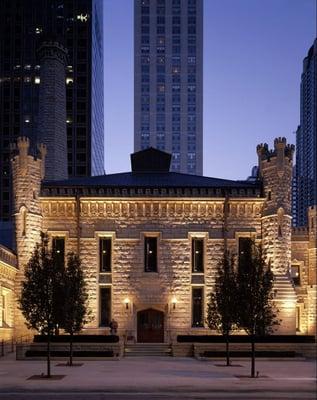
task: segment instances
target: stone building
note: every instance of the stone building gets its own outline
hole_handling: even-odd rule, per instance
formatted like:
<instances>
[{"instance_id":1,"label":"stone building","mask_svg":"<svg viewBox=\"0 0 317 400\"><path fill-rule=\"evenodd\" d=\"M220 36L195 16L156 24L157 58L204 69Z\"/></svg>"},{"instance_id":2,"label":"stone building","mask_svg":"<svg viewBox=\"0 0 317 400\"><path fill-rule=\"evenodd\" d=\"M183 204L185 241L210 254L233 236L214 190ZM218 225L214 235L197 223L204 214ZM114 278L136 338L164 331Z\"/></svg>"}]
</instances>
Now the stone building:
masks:
<instances>
[{"instance_id":1,"label":"stone building","mask_svg":"<svg viewBox=\"0 0 317 400\"><path fill-rule=\"evenodd\" d=\"M0 340L8 340L12 338L14 331L14 321L15 299L14 287L15 285L15 278L17 270L17 260L16 256L12 251L5 247L0 244Z\"/></svg>"},{"instance_id":2,"label":"stone building","mask_svg":"<svg viewBox=\"0 0 317 400\"><path fill-rule=\"evenodd\" d=\"M277 332L281 334L316 333L316 209L310 209L311 226L307 231L295 233L294 248L292 252L291 203L291 183L293 147L287 144L284 138L275 139L273 151L266 144L257 146L259 161L259 179L252 181L234 181L169 172L170 155L150 148L131 155L132 172L86 178L75 178L62 181L44 181L46 146L39 146L39 157L29 155L29 140L21 137L17 142L16 154L12 159L13 187L15 202L16 240L19 269L17 273L15 291L19 294L25 266L42 231L46 231L62 255L74 250L81 258L89 293L89 307L94 318L84 329L90 333L108 333L110 319L118 321L119 333L139 342L169 342L178 334L197 334L210 332L205 325L207 295L213 290L217 264L221 260L225 248L237 255L245 240L252 238L262 244L265 254L274 274L274 295L282 322ZM21 313L16 308L15 319L16 335L21 335L26 329ZM292 277L295 266L299 264L300 284Z\"/></svg>"}]
</instances>

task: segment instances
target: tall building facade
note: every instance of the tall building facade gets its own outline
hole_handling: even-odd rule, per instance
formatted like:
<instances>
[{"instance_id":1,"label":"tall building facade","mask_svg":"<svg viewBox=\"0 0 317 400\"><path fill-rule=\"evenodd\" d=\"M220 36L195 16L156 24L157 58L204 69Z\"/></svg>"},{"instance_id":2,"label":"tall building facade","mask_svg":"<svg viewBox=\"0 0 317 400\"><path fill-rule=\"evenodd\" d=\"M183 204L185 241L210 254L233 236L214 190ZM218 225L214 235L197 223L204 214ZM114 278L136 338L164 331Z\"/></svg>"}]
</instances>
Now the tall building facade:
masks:
<instances>
[{"instance_id":1,"label":"tall building facade","mask_svg":"<svg viewBox=\"0 0 317 400\"><path fill-rule=\"evenodd\" d=\"M67 172L70 177L102 174L104 170L103 70L103 0L2 0L0 4L0 161L1 168L0 185L0 221L9 221L12 213L12 202L10 168L9 162L10 154L10 143L22 134L32 139L33 144L41 138L39 112L39 104L41 80L41 66L40 57L37 51L44 38L49 34L64 39L64 45L68 52L66 70L66 115L65 122L67 133Z\"/></svg>"},{"instance_id":2,"label":"tall building facade","mask_svg":"<svg viewBox=\"0 0 317 400\"><path fill-rule=\"evenodd\" d=\"M201 175L203 168L203 123L202 119L203 105L203 0L135 0L134 5L134 145L135 151L151 147L166 151L172 154L171 171Z\"/></svg>"},{"instance_id":3,"label":"tall building facade","mask_svg":"<svg viewBox=\"0 0 317 400\"><path fill-rule=\"evenodd\" d=\"M317 204L317 39L315 39L313 46L309 49L307 57L303 60L303 71L301 76L300 109L300 125L296 132L296 144L297 148L296 153L295 190L293 193L295 199L293 212L294 218L294 225L299 226L307 225L307 208Z\"/></svg>"}]
</instances>

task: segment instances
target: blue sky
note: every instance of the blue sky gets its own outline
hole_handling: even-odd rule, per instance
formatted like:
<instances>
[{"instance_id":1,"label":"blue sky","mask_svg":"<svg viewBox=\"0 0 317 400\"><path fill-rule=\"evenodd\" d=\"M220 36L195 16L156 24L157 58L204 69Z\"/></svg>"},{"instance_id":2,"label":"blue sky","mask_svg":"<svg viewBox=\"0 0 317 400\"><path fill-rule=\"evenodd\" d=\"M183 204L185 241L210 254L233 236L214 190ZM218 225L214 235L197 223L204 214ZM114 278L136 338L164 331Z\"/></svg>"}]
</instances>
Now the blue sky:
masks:
<instances>
[{"instance_id":1,"label":"blue sky","mask_svg":"<svg viewBox=\"0 0 317 400\"><path fill-rule=\"evenodd\" d=\"M303 60L316 35L316 21L315 0L204 0L204 175L233 179L245 179L250 173L251 167L257 163L255 148L258 143L267 142L271 146L275 136L285 136L290 142L295 144L295 131L299 122L300 80ZM105 165L106 173L115 173L130 170L130 154L133 150L133 0L104 0L105 114Z\"/></svg>"}]
</instances>

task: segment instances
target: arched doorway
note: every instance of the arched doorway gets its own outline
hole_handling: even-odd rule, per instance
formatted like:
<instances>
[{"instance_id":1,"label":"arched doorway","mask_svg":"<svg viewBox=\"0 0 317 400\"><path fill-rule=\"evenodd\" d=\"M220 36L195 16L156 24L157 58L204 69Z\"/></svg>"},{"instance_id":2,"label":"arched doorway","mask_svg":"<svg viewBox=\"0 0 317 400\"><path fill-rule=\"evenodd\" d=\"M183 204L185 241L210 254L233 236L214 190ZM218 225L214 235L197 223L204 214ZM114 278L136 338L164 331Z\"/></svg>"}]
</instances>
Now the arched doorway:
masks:
<instances>
[{"instance_id":1,"label":"arched doorway","mask_svg":"<svg viewBox=\"0 0 317 400\"><path fill-rule=\"evenodd\" d=\"M164 342L164 313L160 311L151 308L137 312L137 341L143 343L159 343Z\"/></svg>"}]
</instances>

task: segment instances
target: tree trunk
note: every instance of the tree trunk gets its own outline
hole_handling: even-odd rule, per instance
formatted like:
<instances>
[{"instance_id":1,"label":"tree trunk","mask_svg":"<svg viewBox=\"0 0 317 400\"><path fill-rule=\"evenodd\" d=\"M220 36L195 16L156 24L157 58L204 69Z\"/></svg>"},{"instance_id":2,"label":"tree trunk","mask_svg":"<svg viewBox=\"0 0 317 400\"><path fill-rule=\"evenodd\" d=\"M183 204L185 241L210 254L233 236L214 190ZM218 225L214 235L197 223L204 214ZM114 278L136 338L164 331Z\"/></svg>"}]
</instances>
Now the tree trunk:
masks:
<instances>
[{"instance_id":1,"label":"tree trunk","mask_svg":"<svg viewBox=\"0 0 317 400\"><path fill-rule=\"evenodd\" d=\"M69 366L72 366L73 364L73 334L71 331L70 336L70 351Z\"/></svg>"},{"instance_id":2,"label":"tree trunk","mask_svg":"<svg viewBox=\"0 0 317 400\"><path fill-rule=\"evenodd\" d=\"M51 378L51 361L50 346L51 336L50 331L48 331L47 340L47 378Z\"/></svg>"},{"instance_id":3,"label":"tree trunk","mask_svg":"<svg viewBox=\"0 0 317 400\"><path fill-rule=\"evenodd\" d=\"M230 361L229 346L229 335L227 332L226 337L226 365L229 366L230 366Z\"/></svg>"},{"instance_id":4,"label":"tree trunk","mask_svg":"<svg viewBox=\"0 0 317 400\"><path fill-rule=\"evenodd\" d=\"M254 335L252 335L251 340L251 377L254 378L255 378L255 339Z\"/></svg>"}]
</instances>

